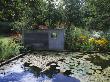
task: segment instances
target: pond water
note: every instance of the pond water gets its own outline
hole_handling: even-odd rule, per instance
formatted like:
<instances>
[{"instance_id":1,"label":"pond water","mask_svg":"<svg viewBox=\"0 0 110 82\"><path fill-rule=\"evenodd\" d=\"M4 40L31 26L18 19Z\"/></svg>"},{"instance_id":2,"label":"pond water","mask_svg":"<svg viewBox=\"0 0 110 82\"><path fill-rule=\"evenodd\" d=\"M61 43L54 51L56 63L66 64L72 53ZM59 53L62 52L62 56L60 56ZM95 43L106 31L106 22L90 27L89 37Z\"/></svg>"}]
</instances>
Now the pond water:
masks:
<instances>
[{"instance_id":1,"label":"pond water","mask_svg":"<svg viewBox=\"0 0 110 82\"><path fill-rule=\"evenodd\" d=\"M50 66L50 68L44 71L41 71L43 70L35 66L29 66L29 63L23 63L25 64L21 63L15 63L17 64L10 66L12 67L5 68L7 69L3 70L5 72L1 72L0 75L0 82L80 82L79 80L73 77L68 76L68 74L70 72L66 71L68 72L66 75L66 73L64 74L59 72L60 69L55 69L57 65L54 64Z\"/></svg>"},{"instance_id":2,"label":"pond water","mask_svg":"<svg viewBox=\"0 0 110 82\"><path fill-rule=\"evenodd\" d=\"M0 82L110 82L110 55L108 54L99 53L89 54L84 54L76 52L77 53L69 52L58 53L56 52L36 52L38 53L28 54L1 67L0 68Z\"/></svg>"}]
</instances>

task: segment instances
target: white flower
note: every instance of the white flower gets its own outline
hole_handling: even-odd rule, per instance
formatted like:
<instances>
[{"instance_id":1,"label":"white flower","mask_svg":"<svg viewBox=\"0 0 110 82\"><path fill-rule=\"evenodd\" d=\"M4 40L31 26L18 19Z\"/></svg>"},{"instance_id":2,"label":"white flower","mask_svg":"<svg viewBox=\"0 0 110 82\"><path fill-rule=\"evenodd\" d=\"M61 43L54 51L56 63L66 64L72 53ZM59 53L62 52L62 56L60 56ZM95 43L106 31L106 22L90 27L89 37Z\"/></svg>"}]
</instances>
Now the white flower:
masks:
<instances>
[{"instance_id":1,"label":"white flower","mask_svg":"<svg viewBox=\"0 0 110 82\"><path fill-rule=\"evenodd\" d=\"M94 32L93 35L94 38L100 38L101 36L99 32Z\"/></svg>"}]
</instances>

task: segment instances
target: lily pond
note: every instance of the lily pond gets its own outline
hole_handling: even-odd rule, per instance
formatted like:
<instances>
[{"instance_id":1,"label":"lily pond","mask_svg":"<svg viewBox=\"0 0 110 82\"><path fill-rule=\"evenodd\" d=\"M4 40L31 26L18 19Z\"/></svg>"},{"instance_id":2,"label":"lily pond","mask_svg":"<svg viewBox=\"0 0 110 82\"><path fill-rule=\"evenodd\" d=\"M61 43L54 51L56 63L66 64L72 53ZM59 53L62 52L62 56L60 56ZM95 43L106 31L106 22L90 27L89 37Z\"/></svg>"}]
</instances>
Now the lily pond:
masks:
<instances>
[{"instance_id":1,"label":"lily pond","mask_svg":"<svg viewBox=\"0 0 110 82\"><path fill-rule=\"evenodd\" d=\"M110 82L110 54L98 53L87 54L83 54L78 52L42 52L33 52L35 53L28 54L1 67L0 68L0 82Z\"/></svg>"}]
</instances>

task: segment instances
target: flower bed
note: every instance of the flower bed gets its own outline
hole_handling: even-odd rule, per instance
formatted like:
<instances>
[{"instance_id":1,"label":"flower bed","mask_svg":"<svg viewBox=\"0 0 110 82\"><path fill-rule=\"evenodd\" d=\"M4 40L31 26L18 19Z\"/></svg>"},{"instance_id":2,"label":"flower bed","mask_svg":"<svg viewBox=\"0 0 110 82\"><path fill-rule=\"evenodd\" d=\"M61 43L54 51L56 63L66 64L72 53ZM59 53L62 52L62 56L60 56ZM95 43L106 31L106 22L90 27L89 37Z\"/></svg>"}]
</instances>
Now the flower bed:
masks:
<instances>
[{"instance_id":1,"label":"flower bed","mask_svg":"<svg viewBox=\"0 0 110 82\"><path fill-rule=\"evenodd\" d=\"M67 28L66 37L66 48L69 49L76 51L84 51L82 52L87 51L89 52L92 51L107 52L109 52L110 50L110 38L109 40L110 34L106 34L102 33L102 34L99 32L94 32L94 30L92 34L91 32L87 30L74 27L75 28L72 27L68 30Z\"/></svg>"}]
</instances>

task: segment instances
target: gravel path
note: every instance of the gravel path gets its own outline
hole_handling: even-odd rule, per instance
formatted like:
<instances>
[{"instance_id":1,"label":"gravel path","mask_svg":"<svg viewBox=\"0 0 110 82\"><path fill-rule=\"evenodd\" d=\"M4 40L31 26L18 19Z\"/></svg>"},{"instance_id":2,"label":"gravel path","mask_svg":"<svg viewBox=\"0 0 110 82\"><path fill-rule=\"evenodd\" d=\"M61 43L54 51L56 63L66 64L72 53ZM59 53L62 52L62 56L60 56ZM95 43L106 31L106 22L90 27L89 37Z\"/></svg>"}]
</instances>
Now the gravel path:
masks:
<instances>
[{"instance_id":1,"label":"gravel path","mask_svg":"<svg viewBox=\"0 0 110 82\"><path fill-rule=\"evenodd\" d=\"M31 63L30 66L34 66L33 65L43 69L44 72L48 68L47 64L50 62L57 62L60 67L61 72L64 72L66 70L71 70L71 72L72 72L70 76L74 77L78 79L82 82L110 82L110 65L106 65L106 64L110 63L110 55L104 54L98 54L100 53L92 54L82 54L78 52L72 53L74 52L61 52L63 53L59 52L60 53L56 52L34 52L36 53L25 55L24 57L20 58L19 59L12 62L2 67L0 67L0 73L4 72L2 71L8 69L12 66L18 63L21 63L22 64L26 62L29 63ZM100 62L103 64L105 64L104 67L104 68L100 65L96 65L97 61L100 64ZM99 58L101 59L97 59L97 57ZM92 62L93 61L95 62Z\"/></svg>"}]
</instances>

